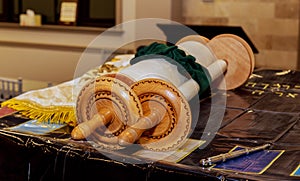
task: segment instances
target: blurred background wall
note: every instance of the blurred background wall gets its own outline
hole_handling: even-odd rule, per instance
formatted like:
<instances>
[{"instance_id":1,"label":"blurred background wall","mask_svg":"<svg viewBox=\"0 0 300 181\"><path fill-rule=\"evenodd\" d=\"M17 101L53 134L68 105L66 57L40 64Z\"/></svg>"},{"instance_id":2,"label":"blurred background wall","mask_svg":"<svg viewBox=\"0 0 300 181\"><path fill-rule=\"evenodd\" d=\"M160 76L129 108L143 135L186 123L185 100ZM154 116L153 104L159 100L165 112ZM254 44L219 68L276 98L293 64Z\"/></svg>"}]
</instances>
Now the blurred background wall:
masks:
<instances>
[{"instance_id":1,"label":"blurred background wall","mask_svg":"<svg viewBox=\"0 0 300 181\"><path fill-rule=\"evenodd\" d=\"M122 3L118 11L120 15L119 23L125 22L141 18L160 18L167 19L190 25L214 25L241 26L253 42L259 51L259 53L255 55L257 68L295 69L299 69L299 12L300 0L294 0L213 0L150 0L121 0ZM22 77L26 80L41 83L36 86L32 86L25 89L34 89L51 83L55 84L72 79L78 62L85 48L105 29L95 28L66 27L52 28L45 26L41 28L33 28L19 27L15 25L0 23L0 76L13 78ZM118 31L107 36L107 42L113 42L131 36L135 36L135 32L126 32ZM134 50L137 45L128 48ZM100 49L103 47L95 47Z\"/></svg>"},{"instance_id":2,"label":"blurred background wall","mask_svg":"<svg viewBox=\"0 0 300 181\"><path fill-rule=\"evenodd\" d=\"M285 69L295 69L299 68L298 62L299 40L299 0L216 0L206 0L202 1L198 0L184 0L182 15L184 19L183 23L197 25L218 25L241 26L249 36L259 50L259 54L256 55L256 67L263 67Z\"/></svg>"}]
</instances>

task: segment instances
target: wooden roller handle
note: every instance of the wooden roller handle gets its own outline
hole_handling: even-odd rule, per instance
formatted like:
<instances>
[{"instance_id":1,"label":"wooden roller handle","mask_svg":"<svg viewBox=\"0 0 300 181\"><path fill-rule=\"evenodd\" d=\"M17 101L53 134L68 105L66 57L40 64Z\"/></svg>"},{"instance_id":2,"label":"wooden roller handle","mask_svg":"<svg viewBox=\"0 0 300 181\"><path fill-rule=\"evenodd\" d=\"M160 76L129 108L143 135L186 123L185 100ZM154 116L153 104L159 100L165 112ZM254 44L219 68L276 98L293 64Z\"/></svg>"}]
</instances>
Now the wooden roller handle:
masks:
<instances>
[{"instance_id":1,"label":"wooden roller handle","mask_svg":"<svg viewBox=\"0 0 300 181\"><path fill-rule=\"evenodd\" d=\"M93 116L91 120L83 122L79 124L73 129L71 133L71 137L76 140L79 140L84 139L94 132L97 128L106 126L112 120L113 114L109 109L103 108L98 112L98 113Z\"/></svg>"},{"instance_id":2,"label":"wooden roller handle","mask_svg":"<svg viewBox=\"0 0 300 181\"><path fill-rule=\"evenodd\" d=\"M149 112L147 116L144 116L138 119L137 123L127 128L120 134L119 139L119 145L122 146L128 146L132 144L140 138L144 131L148 130L148 129L152 128L158 124L162 119L162 113L163 115L165 110L160 110L156 108L152 108L150 114Z\"/></svg>"}]
</instances>

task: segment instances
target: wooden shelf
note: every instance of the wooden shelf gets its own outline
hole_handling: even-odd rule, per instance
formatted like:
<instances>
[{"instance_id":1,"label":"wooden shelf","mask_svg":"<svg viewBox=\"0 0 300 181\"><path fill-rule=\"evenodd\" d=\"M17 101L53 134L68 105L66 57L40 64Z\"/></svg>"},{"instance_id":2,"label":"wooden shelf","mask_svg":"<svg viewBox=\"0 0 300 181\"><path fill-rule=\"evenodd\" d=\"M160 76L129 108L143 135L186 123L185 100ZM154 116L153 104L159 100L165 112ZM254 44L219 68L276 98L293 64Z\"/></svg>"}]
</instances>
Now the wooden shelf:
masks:
<instances>
[{"instance_id":1,"label":"wooden shelf","mask_svg":"<svg viewBox=\"0 0 300 181\"><path fill-rule=\"evenodd\" d=\"M21 26L17 23L14 23L0 22L0 28L4 28L21 29L28 30L47 31L61 31L73 33L89 33L94 34L92 33L98 34L105 31L112 33L122 34L123 32L124 31L120 29L108 28L93 27L77 26L58 25L51 25L33 26Z\"/></svg>"}]
</instances>

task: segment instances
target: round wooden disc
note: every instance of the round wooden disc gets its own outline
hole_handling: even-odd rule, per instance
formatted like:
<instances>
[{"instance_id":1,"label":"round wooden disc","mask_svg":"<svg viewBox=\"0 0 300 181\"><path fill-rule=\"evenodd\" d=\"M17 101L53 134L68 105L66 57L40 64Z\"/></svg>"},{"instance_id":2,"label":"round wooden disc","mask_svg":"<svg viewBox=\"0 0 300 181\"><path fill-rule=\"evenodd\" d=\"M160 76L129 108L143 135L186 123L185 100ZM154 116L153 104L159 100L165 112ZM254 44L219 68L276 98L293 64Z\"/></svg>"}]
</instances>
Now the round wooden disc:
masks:
<instances>
[{"instance_id":1,"label":"round wooden disc","mask_svg":"<svg viewBox=\"0 0 300 181\"><path fill-rule=\"evenodd\" d=\"M149 78L139 81L132 85L132 88L136 94L137 94L142 105L144 114L150 113L153 106L158 106L160 110L166 110L161 112L162 116L162 121L152 128L144 132L140 138L137 142L143 147L150 150L157 151L168 151L176 149L184 143L190 132L192 119L191 116L191 112L189 104L181 93L176 87L169 83L165 81L158 79Z\"/></svg>"},{"instance_id":2,"label":"round wooden disc","mask_svg":"<svg viewBox=\"0 0 300 181\"><path fill-rule=\"evenodd\" d=\"M211 49L214 53L217 58L227 61L227 69L224 75L225 80L226 84L226 90L230 90L238 87L245 83L248 79L252 72L254 68L254 56L251 47L241 38L235 35L231 34L223 34L217 36L210 40L207 44Z\"/></svg>"},{"instance_id":3,"label":"round wooden disc","mask_svg":"<svg viewBox=\"0 0 300 181\"><path fill-rule=\"evenodd\" d=\"M139 100L137 96L131 88L125 83L115 78L108 76L102 76L86 84L82 89L77 99L76 108L76 114L78 123L88 121L104 107L109 110L114 114L113 118L107 126L103 128L99 128L94 131L87 139L95 142L101 147L108 149L123 149L118 144L118 140L117 136L125 129L127 124L133 124L143 115L142 108Z\"/></svg>"}]
</instances>

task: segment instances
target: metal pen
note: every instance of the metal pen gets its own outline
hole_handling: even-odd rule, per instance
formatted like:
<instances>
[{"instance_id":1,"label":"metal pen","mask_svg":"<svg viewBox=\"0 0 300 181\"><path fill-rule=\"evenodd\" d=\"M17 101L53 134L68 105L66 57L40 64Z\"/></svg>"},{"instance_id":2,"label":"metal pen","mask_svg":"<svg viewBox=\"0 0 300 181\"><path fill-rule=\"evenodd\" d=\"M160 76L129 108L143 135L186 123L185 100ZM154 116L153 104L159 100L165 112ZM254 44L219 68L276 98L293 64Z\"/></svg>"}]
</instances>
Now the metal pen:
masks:
<instances>
[{"instance_id":1,"label":"metal pen","mask_svg":"<svg viewBox=\"0 0 300 181\"><path fill-rule=\"evenodd\" d=\"M200 164L203 166L210 166L216 163L220 162L224 162L229 159L236 158L242 155L249 154L249 153L261 150L268 148L272 144L265 144L265 145L249 148L247 148L240 150L235 151L222 154L221 154L204 159L202 159L200 160Z\"/></svg>"}]
</instances>

